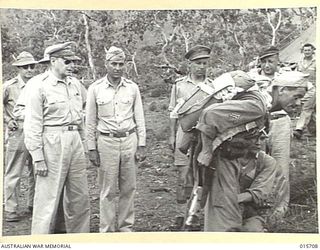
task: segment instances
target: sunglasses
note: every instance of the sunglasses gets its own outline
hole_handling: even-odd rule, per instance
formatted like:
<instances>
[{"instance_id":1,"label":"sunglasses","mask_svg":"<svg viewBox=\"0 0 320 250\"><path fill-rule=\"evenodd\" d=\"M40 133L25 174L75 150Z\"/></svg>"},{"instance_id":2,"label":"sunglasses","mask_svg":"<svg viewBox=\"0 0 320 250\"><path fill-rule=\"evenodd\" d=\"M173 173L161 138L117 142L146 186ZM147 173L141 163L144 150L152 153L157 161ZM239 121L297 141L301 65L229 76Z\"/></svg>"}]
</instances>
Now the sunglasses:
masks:
<instances>
[{"instance_id":1,"label":"sunglasses","mask_svg":"<svg viewBox=\"0 0 320 250\"><path fill-rule=\"evenodd\" d=\"M33 70L35 67L35 65L33 64L29 65L24 65L20 67L24 69L26 70L31 69Z\"/></svg>"},{"instance_id":2,"label":"sunglasses","mask_svg":"<svg viewBox=\"0 0 320 250\"><path fill-rule=\"evenodd\" d=\"M76 61L71 60L67 60L62 58L62 60L63 60L65 65L68 65L73 62L73 63Z\"/></svg>"}]
</instances>

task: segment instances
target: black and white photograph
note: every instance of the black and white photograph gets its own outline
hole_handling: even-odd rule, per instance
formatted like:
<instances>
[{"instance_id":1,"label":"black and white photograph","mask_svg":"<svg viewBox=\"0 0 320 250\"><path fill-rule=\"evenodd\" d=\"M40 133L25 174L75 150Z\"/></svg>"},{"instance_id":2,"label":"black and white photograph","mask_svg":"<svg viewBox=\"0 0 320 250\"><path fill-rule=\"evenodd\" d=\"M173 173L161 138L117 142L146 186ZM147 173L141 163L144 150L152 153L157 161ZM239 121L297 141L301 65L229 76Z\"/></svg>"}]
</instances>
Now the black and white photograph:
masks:
<instances>
[{"instance_id":1,"label":"black and white photograph","mask_svg":"<svg viewBox=\"0 0 320 250\"><path fill-rule=\"evenodd\" d=\"M316 54L317 6L289 8L179 9L120 10L0 8L3 112L3 182L2 236L91 233L152 232L208 232L301 233L318 234L318 219L316 157Z\"/></svg>"}]
</instances>

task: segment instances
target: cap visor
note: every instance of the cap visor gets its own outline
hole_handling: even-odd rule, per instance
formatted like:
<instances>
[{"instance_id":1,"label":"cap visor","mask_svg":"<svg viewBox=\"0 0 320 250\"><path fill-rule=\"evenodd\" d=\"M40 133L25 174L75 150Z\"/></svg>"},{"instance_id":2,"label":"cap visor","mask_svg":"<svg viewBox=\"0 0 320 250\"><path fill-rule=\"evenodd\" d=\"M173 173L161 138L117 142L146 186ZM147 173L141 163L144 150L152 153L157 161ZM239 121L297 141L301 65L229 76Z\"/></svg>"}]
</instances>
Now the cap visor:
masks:
<instances>
[{"instance_id":1,"label":"cap visor","mask_svg":"<svg viewBox=\"0 0 320 250\"><path fill-rule=\"evenodd\" d=\"M42 58L42 59L37 62L39 63L43 63L48 62L51 60L48 58Z\"/></svg>"},{"instance_id":2,"label":"cap visor","mask_svg":"<svg viewBox=\"0 0 320 250\"><path fill-rule=\"evenodd\" d=\"M81 58L77 56L73 55L75 56L70 56L72 55L68 56L63 56L62 58L66 60L77 61L81 61Z\"/></svg>"},{"instance_id":3,"label":"cap visor","mask_svg":"<svg viewBox=\"0 0 320 250\"><path fill-rule=\"evenodd\" d=\"M262 59L266 57L279 54L278 52L274 52L272 53L273 52L266 54L259 57L259 59Z\"/></svg>"},{"instance_id":4,"label":"cap visor","mask_svg":"<svg viewBox=\"0 0 320 250\"><path fill-rule=\"evenodd\" d=\"M39 63L36 61L28 61L24 62L17 62L11 64L14 66L22 66L35 64Z\"/></svg>"},{"instance_id":5,"label":"cap visor","mask_svg":"<svg viewBox=\"0 0 320 250\"><path fill-rule=\"evenodd\" d=\"M192 61L197 60L197 59L210 58L210 55L200 55L198 56L197 56L191 59L188 60Z\"/></svg>"}]
</instances>

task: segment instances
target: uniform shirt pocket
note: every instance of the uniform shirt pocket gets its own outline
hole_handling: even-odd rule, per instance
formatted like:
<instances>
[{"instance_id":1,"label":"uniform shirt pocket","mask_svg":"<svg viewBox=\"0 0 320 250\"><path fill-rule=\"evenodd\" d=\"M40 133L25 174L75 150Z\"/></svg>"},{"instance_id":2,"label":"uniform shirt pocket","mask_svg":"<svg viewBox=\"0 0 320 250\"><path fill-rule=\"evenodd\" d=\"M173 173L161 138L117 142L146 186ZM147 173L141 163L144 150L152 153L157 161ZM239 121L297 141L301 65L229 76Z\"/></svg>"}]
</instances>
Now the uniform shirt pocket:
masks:
<instances>
[{"instance_id":1,"label":"uniform shirt pocket","mask_svg":"<svg viewBox=\"0 0 320 250\"><path fill-rule=\"evenodd\" d=\"M66 102L65 98L64 98L60 96L47 96L48 113L53 114L57 117L63 117L66 115L68 108L67 102Z\"/></svg>"},{"instance_id":2,"label":"uniform shirt pocket","mask_svg":"<svg viewBox=\"0 0 320 250\"><path fill-rule=\"evenodd\" d=\"M113 108L113 106L112 99L97 99L98 115L98 116L103 117L110 117L114 115Z\"/></svg>"},{"instance_id":3,"label":"uniform shirt pocket","mask_svg":"<svg viewBox=\"0 0 320 250\"><path fill-rule=\"evenodd\" d=\"M120 112L127 112L132 108L133 104L133 97L124 97L126 98L121 98L119 101L120 108Z\"/></svg>"}]
</instances>

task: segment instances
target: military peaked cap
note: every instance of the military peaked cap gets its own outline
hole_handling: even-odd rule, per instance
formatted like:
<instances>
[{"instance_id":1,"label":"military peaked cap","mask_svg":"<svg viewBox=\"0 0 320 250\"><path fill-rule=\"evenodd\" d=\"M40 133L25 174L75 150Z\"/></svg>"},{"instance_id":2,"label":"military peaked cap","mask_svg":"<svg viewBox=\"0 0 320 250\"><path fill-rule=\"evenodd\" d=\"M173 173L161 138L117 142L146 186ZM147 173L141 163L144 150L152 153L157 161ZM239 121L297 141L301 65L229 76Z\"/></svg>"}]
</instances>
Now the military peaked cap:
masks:
<instances>
[{"instance_id":1,"label":"military peaked cap","mask_svg":"<svg viewBox=\"0 0 320 250\"><path fill-rule=\"evenodd\" d=\"M44 57L39 61L40 63L43 62L49 61L51 57L55 57L62 58L66 60L73 60L71 61L82 60L77 56L76 56L74 51L72 49L71 44L74 44L74 42L67 42L65 43L52 45L46 48L44 53Z\"/></svg>"},{"instance_id":2,"label":"military peaked cap","mask_svg":"<svg viewBox=\"0 0 320 250\"><path fill-rule=\"evenodd\" d=\"M185 54L185 58L191 61L204 58L208 58L210 57L211 49L208 47L201 45L197 45L193 47Z\"/></svg>"},{"instance_id":3,"label":"military peaked cap","mask_svg":"<svg viewBox=\"0 0 320 250\"><path fill-rule=\"evenodd\" d=\"M261 59L274 55L278 55L279 53L279 49L277 47L273 46L270 47L262 51L259 55L259 59Z\"/></svg>"}]
</instances>

